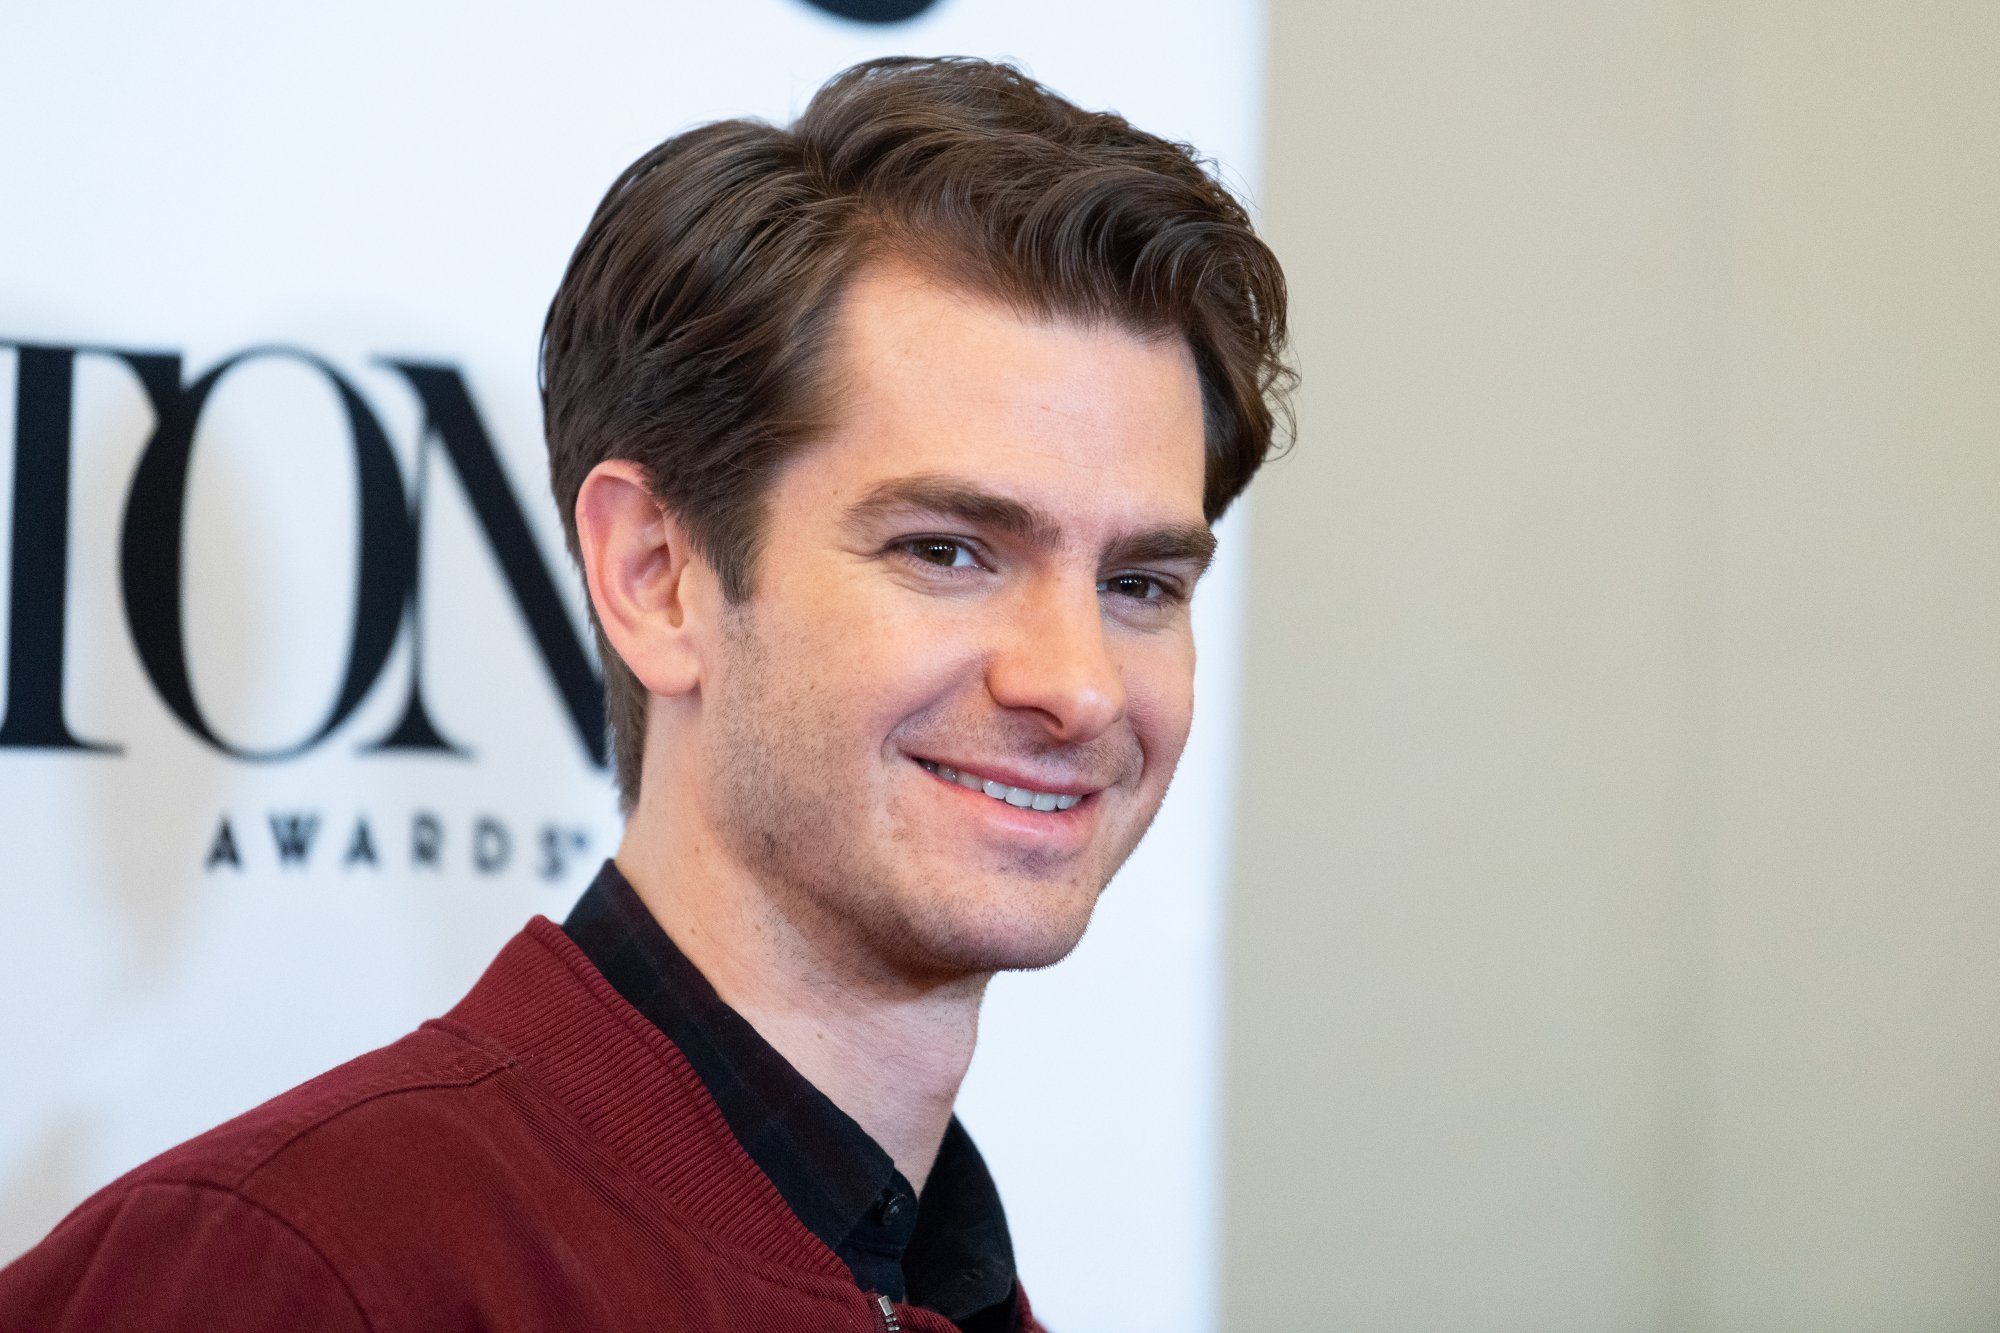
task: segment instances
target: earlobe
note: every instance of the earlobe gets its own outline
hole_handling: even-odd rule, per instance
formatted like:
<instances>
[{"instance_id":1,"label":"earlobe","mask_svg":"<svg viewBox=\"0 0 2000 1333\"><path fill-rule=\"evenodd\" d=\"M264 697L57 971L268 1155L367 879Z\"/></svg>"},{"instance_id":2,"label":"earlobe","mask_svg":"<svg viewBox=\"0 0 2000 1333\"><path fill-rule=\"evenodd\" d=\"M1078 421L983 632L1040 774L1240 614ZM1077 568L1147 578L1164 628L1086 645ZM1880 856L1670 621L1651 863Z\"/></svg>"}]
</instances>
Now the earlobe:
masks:
<instances>
[{"instance_id":1,"label":"earlobe","mask_svg":"<svg viewBox=\"0 0 2000 1333\"><path fill-rule=\"evenodd\" d=\"M610 644L649 692L671 698L697 689L701 677L698 626L689 615L688 584L695 564L681 524L653 497L641 467L629 460L615 459L599 463L582 482L575 510L580 553L590 596Z\"/></svg>"}]
</instances>

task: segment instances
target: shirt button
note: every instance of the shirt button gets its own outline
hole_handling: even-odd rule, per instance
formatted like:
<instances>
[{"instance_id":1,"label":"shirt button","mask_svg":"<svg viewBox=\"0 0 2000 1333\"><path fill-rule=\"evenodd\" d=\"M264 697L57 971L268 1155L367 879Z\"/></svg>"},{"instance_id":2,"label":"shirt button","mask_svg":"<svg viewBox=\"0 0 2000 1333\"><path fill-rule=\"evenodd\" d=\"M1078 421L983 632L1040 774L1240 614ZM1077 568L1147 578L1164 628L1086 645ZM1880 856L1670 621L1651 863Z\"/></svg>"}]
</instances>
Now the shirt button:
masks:
<instances>
[{"instance_id":1,"label":"shirt button","mask_svg":"<svg viewBox=\"0 0 2000 1333\"><path fill-rule=\"evenodd\" d=\"M879 1204L877 1210L878 1220L885 1225L893 1223L903 1214L908 1202L905 1196L898 1193L888 1194Z\"/></svg>"}]
</instances>

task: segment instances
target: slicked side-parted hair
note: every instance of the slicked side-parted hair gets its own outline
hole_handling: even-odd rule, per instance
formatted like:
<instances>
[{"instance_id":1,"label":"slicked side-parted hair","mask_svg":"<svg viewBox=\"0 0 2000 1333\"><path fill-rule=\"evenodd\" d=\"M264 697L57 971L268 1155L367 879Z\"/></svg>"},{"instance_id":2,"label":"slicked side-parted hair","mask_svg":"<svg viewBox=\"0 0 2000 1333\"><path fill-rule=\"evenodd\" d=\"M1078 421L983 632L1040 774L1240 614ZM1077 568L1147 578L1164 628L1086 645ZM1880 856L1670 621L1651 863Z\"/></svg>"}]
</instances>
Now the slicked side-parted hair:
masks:
<instances>
[{"instance_id":1,"label":"slicked side-parted hair","mask_svg":"<svg viewBox=\"0 0 2000 1333\"><path fill-rule=\"evenodd\" d=\"M584 478L603 459L636 461L733 602L753 595L764 499L784 458L824 429L837 406L823 390L839 299L862 264L890 256L1033 317L1113 324L1148 336L1185 337L1200 379L1206 436L1205 513L1214 522L1274 449L1293 376L1286 363L1286 298L1282 270L1241 207L1190 148L1138 130L1117 114L1083 111L1011 66L970 59L893 58L862 63L832 78L789 129L747 119L707 124L668 139L627 168L607 193L575 251L546 319L540 366L552 485L573 556L578 555L575 505ZM597 628L619 787L627 814L638 799L647 693Z\"/></svg>"}]
</instances>

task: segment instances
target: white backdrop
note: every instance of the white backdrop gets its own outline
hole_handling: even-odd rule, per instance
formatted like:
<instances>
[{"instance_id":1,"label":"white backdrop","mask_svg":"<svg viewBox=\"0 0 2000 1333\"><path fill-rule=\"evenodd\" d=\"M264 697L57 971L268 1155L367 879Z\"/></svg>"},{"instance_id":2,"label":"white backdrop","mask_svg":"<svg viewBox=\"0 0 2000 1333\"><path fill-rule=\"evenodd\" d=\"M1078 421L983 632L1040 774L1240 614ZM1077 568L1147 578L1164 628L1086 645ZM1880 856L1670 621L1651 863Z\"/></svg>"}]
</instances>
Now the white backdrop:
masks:
<instances>
[{"instance_id":1,"label":"white backdrop","mask_svg":"<svg viewBox=\"0 0 2000 1333\"><path fill-rule=\"evenodd\" d=\"M458 373L563 601L554 640L580 642L581 605L547 493L533 372L540 320L570 248L605 186L641 150L690 122L743 113L787 120L827 75L858 58L894 51L1012 56L1069 96L1202 146L1245 191L1258 154L1262 7L1237 0L946 0L902 24L855 24L793 0L597 0L560 7L368 2L308 8L217 3L16 6L0 46L0 422L0 696L0 1261L15 1255L90 1191L157 1151L447 1007L528 914L561 916L618 835L613 800L532 633L488 532L513 506L488 492L483 512L425 424L414 386L388 359L449 365ZM1217 1320L1219 926L1230 797L1239 567L1230 531L1197 613L1203 654L1196 733L1167 807L1075 957L1052 972L996 982L962 1112L1000 1177L1030 1295L1059 1329L1198 1329ZM311 744L343 686L355 621L359 495L349 409L377 422L421 517L417 610L351 712ZM219 381L198 421L176 541L170 449L155 445L156 411L134 365L168 376L161 402L232 354L278 344L320 357L357 395L345 406L324 371L291 354L250 358ZM455 749L371 748L396 730L417 680L429 721ZM172 552L178 548L182 645L172 644Z\"/></svg>"}]
</instances>

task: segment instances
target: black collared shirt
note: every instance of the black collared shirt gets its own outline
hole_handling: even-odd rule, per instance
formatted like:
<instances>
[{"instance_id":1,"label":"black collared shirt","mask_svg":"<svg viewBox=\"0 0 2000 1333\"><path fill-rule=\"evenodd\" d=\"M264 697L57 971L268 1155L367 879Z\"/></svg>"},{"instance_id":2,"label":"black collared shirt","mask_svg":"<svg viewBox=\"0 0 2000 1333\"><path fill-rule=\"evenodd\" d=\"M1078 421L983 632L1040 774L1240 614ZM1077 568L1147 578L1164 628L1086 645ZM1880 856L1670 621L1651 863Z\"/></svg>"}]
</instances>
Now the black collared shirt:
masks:
<instances>
[{"instance_id":1,"label":"black collared shirt","mask_svg":"<svg viewBox=\"0 0 2000 1333\"><path fill-rule=\"evenodd\" d=\"M608 861L563 924L565 931L618 993L664 1032L699 1075L741 1145L802 1222L847 1264L860 1288L939 1312L970 1333L1011 1333L1014 1328L1015 1269L1010 1237L996 1188L975 1146L954 1116L920 1199L883 1149L720 998L699 970L675 946L613 863Z\"/></svg>"}]
</instances>

